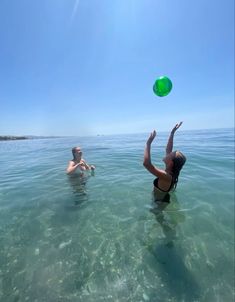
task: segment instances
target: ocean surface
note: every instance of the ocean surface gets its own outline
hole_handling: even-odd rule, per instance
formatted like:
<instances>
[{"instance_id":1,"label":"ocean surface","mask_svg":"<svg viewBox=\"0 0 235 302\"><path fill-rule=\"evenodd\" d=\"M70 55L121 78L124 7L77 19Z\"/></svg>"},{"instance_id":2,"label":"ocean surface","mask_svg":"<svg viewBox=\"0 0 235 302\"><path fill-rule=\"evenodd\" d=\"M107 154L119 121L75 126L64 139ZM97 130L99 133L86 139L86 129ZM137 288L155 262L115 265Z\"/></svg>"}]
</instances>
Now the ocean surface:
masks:
<instances>
[{"instance_id":1,"label":"ocean surface","mask_svg":"<svg viewBox=\"0 0 235 302\"><path fill-rule=\"evenodd\" d=\"M187 156L187 162L180 175L177 189L171 196L171 204L163 211L152 206L152 184L154 177L145 170L142 164L144 147L148 134L38 139L0 142L0 302L104 302L139 302L143 301L160 302L171 301L234 302L234 129L219 129L221 130L178 131L175 136L174 148L182 151ZM95 174L67 176L65 172L68 162L72 158L71 148L79 145L83 150L83 156L87 162L96 166ZM169 133L159 133L152 146L152 162L163 168L162 158Z\"/></svg>"}]
</instances>

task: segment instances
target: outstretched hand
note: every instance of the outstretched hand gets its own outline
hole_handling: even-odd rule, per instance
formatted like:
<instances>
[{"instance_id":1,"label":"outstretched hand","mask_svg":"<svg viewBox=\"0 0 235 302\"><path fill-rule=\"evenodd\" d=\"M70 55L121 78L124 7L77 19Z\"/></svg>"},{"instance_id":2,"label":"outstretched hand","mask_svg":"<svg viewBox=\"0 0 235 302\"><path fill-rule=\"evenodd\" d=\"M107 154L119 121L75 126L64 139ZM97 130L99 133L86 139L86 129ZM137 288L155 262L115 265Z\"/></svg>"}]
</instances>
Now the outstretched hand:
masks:
<instances>
[{"instance_id":1,"label":"outstretched hand","mask_svg":"<svg viewBox=\"0 0 235 302\"><path fill-rule=\"evenodd\" d=\"M156 136L156 131L154 130L155 131L151 132L149 137L147 141L147 145L148 143L150 145Z\"/></svg>"},{"instance_id":2,"label":"outstretched hand","mask_svg":"<svg viewBox=\"0 0 235 302\"><path fill-rule=\"evenodd\" d=\"M176 129L177 131L179 127L180 129L180 125L181 126L183 122L182 121L178 124L176 124L174 128L173 128L171 132L174 133L176 132Z\"/></svg>"}]
</instances>

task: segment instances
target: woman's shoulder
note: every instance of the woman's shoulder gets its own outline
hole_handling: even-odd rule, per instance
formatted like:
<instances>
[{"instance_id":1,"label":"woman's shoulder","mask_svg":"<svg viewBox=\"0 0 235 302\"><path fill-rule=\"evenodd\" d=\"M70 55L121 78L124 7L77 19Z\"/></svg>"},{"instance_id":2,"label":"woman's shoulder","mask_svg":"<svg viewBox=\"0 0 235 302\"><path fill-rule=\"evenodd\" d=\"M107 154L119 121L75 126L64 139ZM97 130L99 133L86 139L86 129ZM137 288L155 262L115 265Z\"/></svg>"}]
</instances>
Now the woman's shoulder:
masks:
<instances>
[{"instance_id":1,"label":"woman's shoulder","mask_svg":"<svg viewBox=\"0 0 235 302\"><path fill-rule=\"evenodd\" d=\"M73 159L69 160L69 163L68 164L73 166L77 164L75 160Z\"/></svg>"}]
</instances>

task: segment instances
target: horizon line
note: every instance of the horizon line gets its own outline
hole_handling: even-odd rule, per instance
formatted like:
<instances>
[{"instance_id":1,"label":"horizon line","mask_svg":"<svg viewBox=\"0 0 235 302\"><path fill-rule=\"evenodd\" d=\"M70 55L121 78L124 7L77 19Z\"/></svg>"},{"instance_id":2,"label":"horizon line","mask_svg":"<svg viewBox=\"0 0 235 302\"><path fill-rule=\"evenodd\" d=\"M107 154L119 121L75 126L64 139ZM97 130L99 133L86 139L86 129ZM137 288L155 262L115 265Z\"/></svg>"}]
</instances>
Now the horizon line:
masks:
<instances>
[{"instance_id":1,"label":"horizon line","mask_svg":"<svg viewBox=\"0 0 235 302\"><path fill-rule=\"evenodd\" d=\"M122 135L140 134L144 134L149 133L148 131L145 131L141 132L135 132L115 133L107 133L109 134L101 133L94 134L76 135L33 135L35 134L25 135L20 134L14 135L10 134L4 135L0 134L0 137L16 137L37 138L53 138L80 137L92 137L103 136ZM212 128L204 128L179 130L179 132L196 131L200 131L211 130L209 131L216 130L235 129L235 126L230 126L232 127ZM157 132L160 133L169 132L169 130L161 130Z\"/></svg>"}]
</instances>

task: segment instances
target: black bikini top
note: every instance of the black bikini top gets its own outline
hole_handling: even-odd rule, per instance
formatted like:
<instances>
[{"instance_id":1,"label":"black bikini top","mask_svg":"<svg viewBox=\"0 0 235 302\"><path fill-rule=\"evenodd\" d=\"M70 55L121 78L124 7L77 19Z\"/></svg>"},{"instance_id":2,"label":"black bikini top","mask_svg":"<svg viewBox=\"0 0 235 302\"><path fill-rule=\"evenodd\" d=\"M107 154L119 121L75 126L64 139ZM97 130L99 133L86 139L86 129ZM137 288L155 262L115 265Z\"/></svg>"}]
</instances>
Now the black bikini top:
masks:
<instances>
[{"instance_id":1,"label":"black bikini top","mask_svg":"<svg viewBox=\"0 0 235 302\"><path fill-rule=\"evenodd\" d=\"M169 188L167 191L166 191L159 188L158 183L158 179L160 178L155 178L153 182L154 186L158 189L163 192L168 192L172 189L173 185L173 177Z\"/></svg>"}]
</instances>

